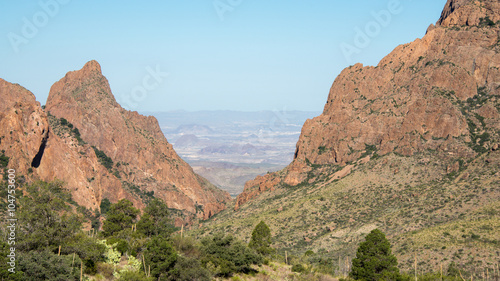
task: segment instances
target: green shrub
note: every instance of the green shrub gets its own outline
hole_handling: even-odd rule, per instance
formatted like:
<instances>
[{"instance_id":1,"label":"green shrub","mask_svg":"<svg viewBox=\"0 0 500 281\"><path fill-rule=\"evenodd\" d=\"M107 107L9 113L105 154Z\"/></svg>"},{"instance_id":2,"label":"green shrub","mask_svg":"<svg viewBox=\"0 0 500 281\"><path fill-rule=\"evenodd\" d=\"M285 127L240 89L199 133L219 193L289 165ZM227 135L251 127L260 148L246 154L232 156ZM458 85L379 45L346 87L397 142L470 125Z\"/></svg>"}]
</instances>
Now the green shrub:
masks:
<instances>
[{"instance_id":1,"label":"green shrub","mask_svg":"<svg viewBox=\"0 0 500 281\"><path fill-rule=\"evenodd\" d=\"M496 25L495 22L494 22L487 16L484 18L480 18L479 28L480 27L484 27L489 26L487 27L492 27Z\"/></svg>"},{"instance_id":2,"label":"green shrub","mask_svg":"<svg viewBox=\"0 0 500 281\"><path fill-rule=\"evenodd\" d=\"M101 214L104 215L108 212L111 206L111 203L108 198L104 198L101 202L100 206Z\"/></svg>"},{"instance_id":3,"label":"green shrub","mask_svg":"<svg viewBox=\"0 0 500 281\"><path fill-rule=\"evenodd\" d=\"M163 239L158 237L153 237L146 246L145 253L144 252L145 263L148 269L151 268L151 276L156 279L163 280L167 280L168 276L168 272L174 268L178 256L175 250L170 243Z\"/></svg>"},{"instance_id":4,"label":"green shrub","mask_svg":"<svg viewBox=\"0 0 500 281\"><path fill-rule=\"evenodd\" d=\"M71 201L71 195L65 190L63 190L61 182L54 182L48 183L39 181L27 187L27 195L19 199L19 205L23 207L17 212L19 224L18 234L19 238L16 242L18 248L25 251L50 249L54 250L73 238L81 230L82 222L82 217L71 212L71 208L66 204Z\"/></svg>"},{"instance_id":5,"label":"green shrub","mask_svg":"<svg viewBox=\"0 0 500 281\"><path fill-rule=\"evenodd\" d=\"M161 200L156 198L149 202L148 206L144 209L144 213L141 218L137 225L137 230L147 236L156 236L160 235L166 237L170 236L173 232L175 228L172 223L168 209L168 206Z\"/></svg>"},{"instance_id":6,"label":"green shrub","mask_svg":"<svg viewBox=\"0 0 500 281\"><path fill-rule=\"evenodd\" d=\"M114 245L114 248L117 250L123 255L128 252L129 248L129 245L127 241L126 240L115 237L111 237L106 240L106 241L108 245Z\"/></svg>"},{"instance_id":7,"label":"green shrub","mask_svg":"<svg viewBox=\"0 0 500 281\"><path fill-rule=\"evenodd\" d=\"M7 167L9 162L10 158L5 155L5 150L2 150L0 156L0 167L4 168Z\"/></svg>"},{"instance_id":8,"label":"green shrub","mask_svg":"<svg viewBox=\"0 0 500 281\"><path fill-rule=\"evenodd\" d=\"M105 154L105 152L98 149L97 147L93 146L92 147L97 157L99 162L109 171L111 171L113 167L113 160Z\"/></svg>"},{"instance_id":9,"label":"green shrub","mask_svg":"<svg viewBox=\"0 0 500 281\"><path fill-rule=\"evenodd\" d=\"M296 264L292 266L292 272L302 273L306 272L306 268L301 264Z\"/></svg>"},{"instance_id":10,"label":"green shrub","mask_svg":"<svg viewBox=\"0 0 500 281\"><path fill-rule=\"evenodd\" d=\"M180 256L175 265L174 269L170 273L168 280L177 281L207 281L211 280L211 275L209 271L201 266L201 263L195 258L188 258Z\"/></svg>"},{"instance_id":11,"label":"green shrub","mask_svg":"<svg viewBox=\"0 0 500 281\"><path fill-rule=\"evenodd\" d=\"M67 126L69 122L64 118L60 118L60 122L62 126Z\"/></svg>"},{"instance_id":12,"label":"green shrub","mask_svg":"<svg viewBox=\"0 0 500 281\"><path fill-rule=\"evenodd\" d=\"M260 265L262 262L262 256L261 256L249 248L242 242L230 235L226 236L222 234L218 234L213 236L203 239L201 249L203 257L202 260L202 264L211 270L216 276L225 277L229 277L236 273L247 273L252 272L251 265Z\"/></svg>"},{"instance_id":13,"label":"green shrub","mask_svg":"<svg viewBox=\"0 0 500 281\"><path fill-rule=\"evenodd\" d=\"M139 210L134 207L132 203L128 199L123 199L115 204L111 205L109 210L106 214L106 219L103 225L103 233L105 237L109 237L120 231L130 228L136 221Z\"/></svg>"},{"instance_id":14,"label":"green shrub","mask_svg":"<svg viewBox=\"0 0 500 281\"><path fill-rule=\"evenodd\" d=\"M144 272L138 271L125 271L120 273L119 281L153 281L156 279L152 278L148 278L145 274Z\"/></svg>"},{"instance_id":15,"label":"green shrub","mask_svg":"<svg viewBox=\"0 0 500 281\"><path fill-rule=\"evenodd\" d=\"M75 280L79 280L80 274L81 259L76 256L73 263L73 255L59 256L49 251L44 251L40 252L34 251L19 254L18 264L16 269L23 272L23 280L29 281L50 280L48 281L69 280L67 281Z\"/></svg>"},{"instance_id":16,"label":"green shrub","mask_svg":"<svg viewBox=\"0 0 500 281\"><path fill-rule=\"evenodd\" d=\"M79 233L67 241L61 249L62 254L72 255L74 253L80 257L84 260L92 260L95 262L104 261L105 259L106 246L101 243L96 239L90 237L83 233Z\"/></svg>"}]
</instances>

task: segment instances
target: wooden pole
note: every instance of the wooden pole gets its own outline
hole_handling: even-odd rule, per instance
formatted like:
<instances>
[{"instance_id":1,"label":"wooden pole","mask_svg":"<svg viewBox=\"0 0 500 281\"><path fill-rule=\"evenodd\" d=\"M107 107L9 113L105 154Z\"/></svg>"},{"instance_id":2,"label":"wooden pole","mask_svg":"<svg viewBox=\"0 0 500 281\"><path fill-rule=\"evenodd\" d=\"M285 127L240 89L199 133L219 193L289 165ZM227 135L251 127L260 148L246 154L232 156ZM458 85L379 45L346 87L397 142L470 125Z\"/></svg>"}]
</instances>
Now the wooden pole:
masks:
<instances>
[{"instance_id":1,"label":"wooden pole","mask_svg":"<svg viewBox=\"0 0 500 281\"><path fill-rule=\"evenodd\" d=\"M441 277L441 281L443 280L443 267L441 262L440 269Z\"/></svg>"},{"instance_id":2,"label":"wooden pole","mask_svg":"<svg viewBox=\"0 0 500 281\"><path fill-rule=\"evenodd\" d=\"M75 256L75 253L74 252L72 264L72 269L74 265Z\"/></svg>"},{"instance_id":3,"label":"wooden pole","mask_svg":"<svg viewBox=\"0 0 500 281\"><path fill-rule=\"evenodd\" d=\"M82 259L81 264L80 279L80 281L84 280L83 279L83 261Z\"/></svg>"},{"instance_id":4,"label":"wooden pole","mask_svg":"<svg viewBox=\"0 0 500 281\"><path fill-rule=\"evenodd\" d=\"M61 245L59 245L58 256L60 256L61 250Z\"/></svg>"},{"instance_id":5,"label":"wooden pole","mask_svg":"<svg viewBox=\"0 0 500 281\"><path fill-rule=\"evenodd\" d=\"M287 251L285 251L285 264L288 265L287 258Z\"/></svg>"},{"instance_id":6,"label":"wooden pole","mask_svg":"<svg viewBox=\"0 0 500 281\"><path fill-rule=\"evenodd\" d=\"M415 269L415 281L419 280L417 278L417 257L415 253L415 261L414 265Z\"/></svg>"},{"instance_id":7,"label":"wooden pole","mask_svg":"<svg viewBox=\"0 0 500 281\"><path fill-rule=\"evenodd\" d=\"M181 238L183 238L183 229L184 225L181 225Z\"/></svg>"},{"instance_id":8,"label":"wooden pole","mask_svg":"<svg viewBox=\"0 0 500 281\"><path fill-rule=\"evenodd\" d=\"M345 263L345 276L347 276L349 271L348 260L348 256L346 256Z\"/></svg>"},{"instance_id":9,"label":"wooden pole","mask_svg":"<svg viewBox=\"0 0 500 281\"><path fill-rule=\"evenodd\" d=\"M339 265L339 274L342 275L343 275L343 273L341 265L341 258L339 255L338 267Z\"/></svg>"}]
</instances>

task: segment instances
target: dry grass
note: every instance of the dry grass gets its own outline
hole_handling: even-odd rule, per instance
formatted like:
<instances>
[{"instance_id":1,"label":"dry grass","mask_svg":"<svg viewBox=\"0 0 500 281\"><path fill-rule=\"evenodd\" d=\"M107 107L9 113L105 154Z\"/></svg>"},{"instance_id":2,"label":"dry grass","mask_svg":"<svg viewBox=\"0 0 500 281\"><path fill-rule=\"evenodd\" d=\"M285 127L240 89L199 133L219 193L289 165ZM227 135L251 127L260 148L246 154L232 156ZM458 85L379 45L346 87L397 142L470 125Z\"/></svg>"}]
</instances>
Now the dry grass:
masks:
<instances>
[{"instance_id":1,"label":"dry grass","mask_svg":"<svg viewBox=\"0 0 500 281\"><path fill-rule=\"evenodd\" d=\"M251 231L262 219L269 225L274 237L273 245L281 256L285 252L300 257L308 250L313 250L316 256L333 260L353 258L358 245L372 228L378 228L385 232L393 245L393 250L398 258L402 271L411 271L415 253L421 256L420 261L423 270L435 270L436 265L443 263L447 266L455 252L462 248L461 257L473 256L475 264L490 264L498 258L499 238L498 214L500 198L500 155L498 151L486 154L465 165L458 174L446 175L446 167L458 160L431 152L409 157L405 157L391 154L356 167L350 175L340 180L325 185L328 179L298 188L278 188L272 193L268 192L242 206L239 211L233 212L232 206L212 219L203 223L201 227L191 231L192 236L202 236L218 232L231 233L245 241L249 241ZM467 235L480 235L481 239L447 239L444 244L439 239L446 228L465 229ZM456 258L457 263L471 269L472 263ZM454 237L460 236L461 229L449 233ZM332 270L340 270L336 264Z\"/></svg>"}]
</instances>

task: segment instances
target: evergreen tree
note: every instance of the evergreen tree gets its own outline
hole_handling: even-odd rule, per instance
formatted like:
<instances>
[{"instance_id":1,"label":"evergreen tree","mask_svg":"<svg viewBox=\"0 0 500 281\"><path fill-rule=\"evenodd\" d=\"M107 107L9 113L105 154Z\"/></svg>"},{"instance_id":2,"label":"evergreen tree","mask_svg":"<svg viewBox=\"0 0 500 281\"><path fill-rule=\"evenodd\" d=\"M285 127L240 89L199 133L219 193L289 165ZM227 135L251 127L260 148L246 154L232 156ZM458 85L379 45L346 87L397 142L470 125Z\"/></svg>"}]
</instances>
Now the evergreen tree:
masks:
<instances>
[{"instance_id":1,"label":"evergreen tree","mask_svg":"<svg viewBox=\"0 0 500 281\"><path fill-rule=\"evenodd\" d=\"M402 278L397 267L397 258L391 253L390 244L382 231L375 229L365 237L365 242L361 243L357 251L356 257L352 262L352 270L349 276L356 280L402 280Z\"/></svg>"},{"instance_id":2,"label":"evergreen tree","mask_svg":"<svg viewBox=\"0 0 500 281\"><path fill-rule=\"evenodd\" d=\"M179 256L173 270L170 271L169 281L209 281L212 279L209 271L201 266L201 264L198 259L194 258Z\"/></svg>"},{"instance_id":3,"label":"evergreen tree","mask_svg":"<svg viewBox=\"0 0 500 281\"><path fill-rule=\"evenodd\" d=\"M136 221L139 210L134 207L132 203L128 199L123 199L116 203L117 204L112 204L109 210L106 215L106 220L104 221L103 228L104 233L103 234L107 237L111 236L118 232L131 227Z\"/></svg>"},{"instance_id":4,"label":"evergreen tree","mask_svg":"<svg viewBox=\"0 0 500 281\"><path fill-rule=\"evenodd\" d=\"M169 216L168 206L164 202L159 199L155 198L148 205L144 210L144 214L142 216L140 220L137 224L137 230L142 233L149 237L154 236L160 235L166 237L170 235L174 230L174 226L172 225L172 221Z\"/></svg>"},{"instance_id":5,"label":"evergreen tree","mask_svg":"<svg viewBox=\"0 0 500 281\"><path fill-rule=\"evenodd\" d=\"M209 269L218 277L229 277L236 273L248 273L252 271L251 264L260 265L262 262L262 257L247 247L248 246L231 235L216 234L216 235L204 238L201 242L201 247L202 257L201 261L204 266Z\"/></svg>"},{"instance_id":6,"label":"evergreen tree","mask_svg":"<svg viewBox=\"0 0 500 281\"><path fill-rule=\"evenodd\" d=\"M51 251L46 250L41 252L35 251L25 252L20 254L16 269L17 272L22 272L22 280L29 281L35 281L44 280L55 281L62 280L73 281L80 280L80 267L82 260L77 256L73 261L73 255L63 255L59 256ZM16 280L10 278L5 280Z\"/></svg>"},{"instance_id":7,"label":"evergreen tree","mask_svg":"<svg viewBox=\"0 0 500 281\"><path fill-rule=\"evenodd\" d=\"M271 232L269 228L264 222L265 221L261 221L254 229L252 232L252 236L250 241L249 244L249 248L251 248L257 251L257 253L264 255L267 255L273 252L273 250L270 246L271 242Z\"/></svg>"},{"instance_id":8,"label":"evergreen tree","mask_svg":"<svg viewBox=\"0 0 500 281\"><path fill-rule=\"evenodd\" d=\"M144 254L145 262L149 273L149 266L151 271L151 276L155 278L155 280L167 280L169 275L169 271L173 269L176 263L178 257L177 253L170 243L163 239L159 237L153 237L148 243Z\"/></svg>"},{"instance_id":9,"label":"evergreen tree","mask_svg":"<svg viewBox=\"0 0 500 281\"><path fill-rule=\"evenodd\" d=\"M27 251L49 249L54 250L81 230L82 218L76 214L71 212L71 208L68 203L72 201L71 196L63 187L63 183L59 181L50 182L50 183L39 181L27 187L27 195L20 198L19 203L20 208L18 213L19 231L19 238L16 244L20 250Z\"/></svg>"}]
</instances>

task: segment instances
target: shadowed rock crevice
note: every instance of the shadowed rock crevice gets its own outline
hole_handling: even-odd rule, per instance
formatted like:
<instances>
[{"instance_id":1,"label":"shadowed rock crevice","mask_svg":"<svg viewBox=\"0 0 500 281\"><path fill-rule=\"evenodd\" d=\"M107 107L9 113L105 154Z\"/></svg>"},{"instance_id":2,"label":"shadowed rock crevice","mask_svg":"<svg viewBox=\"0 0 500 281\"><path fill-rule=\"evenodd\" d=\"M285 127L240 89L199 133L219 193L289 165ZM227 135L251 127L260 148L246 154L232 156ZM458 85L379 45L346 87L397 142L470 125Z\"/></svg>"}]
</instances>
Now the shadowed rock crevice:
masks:
<instances>
[{"instance_id":1,"label":"shadowed rock crevice","mask_svg":"<svg viewBox=\"0 0 500 281\"><path fill-rule=\"evenodd\" d=\"M38 152L33 159L31 165L31 167L37 168L39 167L44 153L49 136L49 130L44 138L43 138Z\"/></svg>"}]
</instances>

